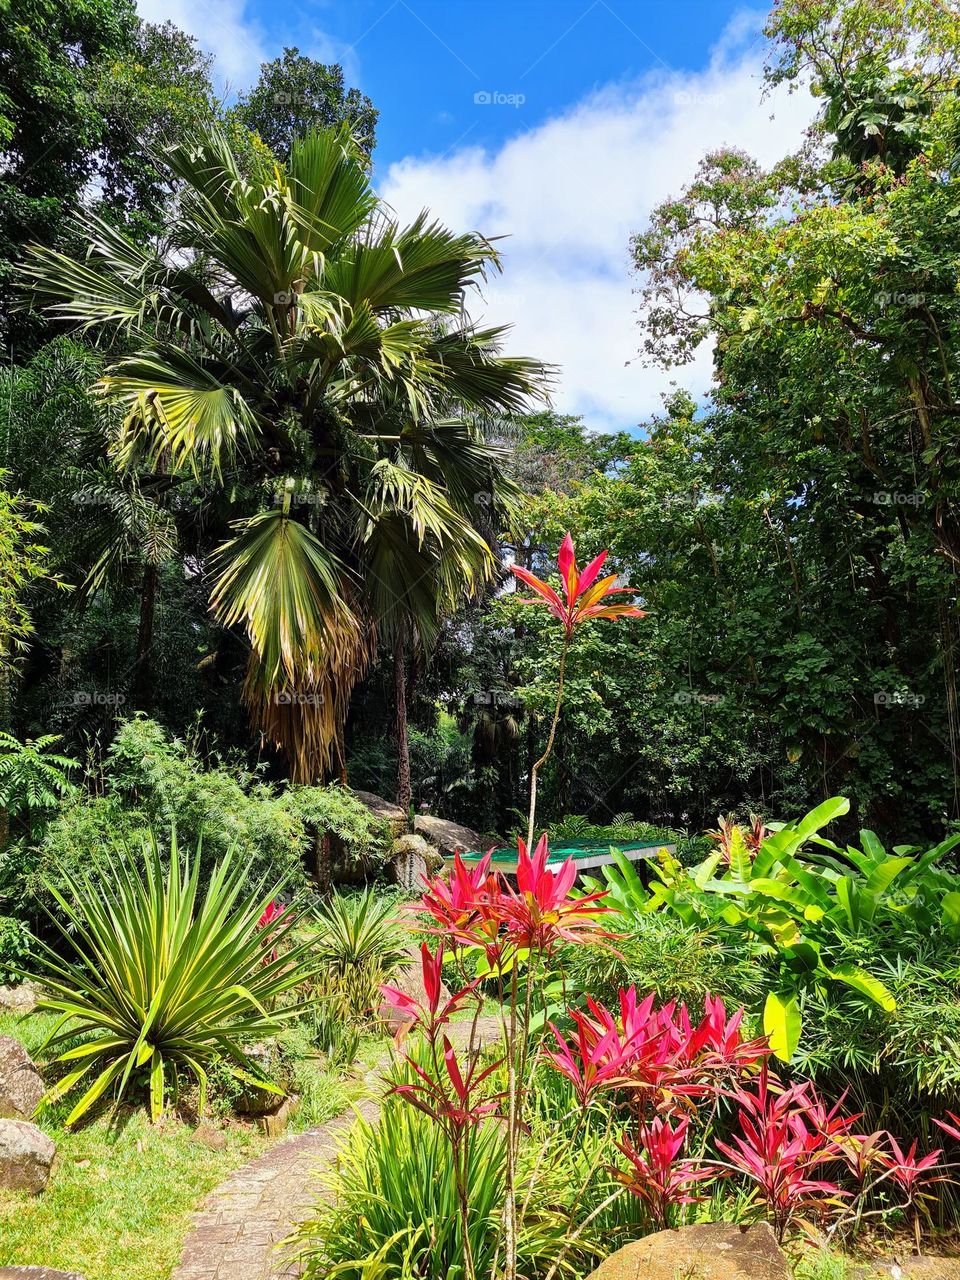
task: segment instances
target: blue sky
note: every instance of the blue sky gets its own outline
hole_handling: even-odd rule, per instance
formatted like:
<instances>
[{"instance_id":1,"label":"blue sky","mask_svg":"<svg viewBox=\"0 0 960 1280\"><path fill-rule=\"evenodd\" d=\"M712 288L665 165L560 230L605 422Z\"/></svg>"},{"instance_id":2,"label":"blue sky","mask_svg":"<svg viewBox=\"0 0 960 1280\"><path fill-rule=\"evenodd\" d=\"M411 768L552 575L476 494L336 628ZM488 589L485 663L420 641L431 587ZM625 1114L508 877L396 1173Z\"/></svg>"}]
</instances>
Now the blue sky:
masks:
<instances>
[{"instance_id":1,"label":"blue sky","mask_svg":"<svg viewBox=\"0 0 960 1280\"><path fill-rule=\"evenodd\" d=\"M138 0L141 13L155 22L168 17L194 34L215 57L220 80L235 92L255 80L260 61L292 45L322 60L342 62L348 81L366 92L381 111L374 171L380 191L404 219L426 206L454 227L510 237L503 242L504 270L471 308L478 321L513 324L509 348L556 363L560 369L554 399L559 410L581 413L596 428L633 427L659 408L662 396L675 382L701 394L709 383L709 352L703 349L691 366L671 372L647 368L636 358L641 339L627 243L657 202L680 191L706 150L725 144L739 145L768 164L798 144L811 105L803 94L761 100L762 14L724 0L313 0L292 6L269 0Z\"/></svg>"}]
</instances>

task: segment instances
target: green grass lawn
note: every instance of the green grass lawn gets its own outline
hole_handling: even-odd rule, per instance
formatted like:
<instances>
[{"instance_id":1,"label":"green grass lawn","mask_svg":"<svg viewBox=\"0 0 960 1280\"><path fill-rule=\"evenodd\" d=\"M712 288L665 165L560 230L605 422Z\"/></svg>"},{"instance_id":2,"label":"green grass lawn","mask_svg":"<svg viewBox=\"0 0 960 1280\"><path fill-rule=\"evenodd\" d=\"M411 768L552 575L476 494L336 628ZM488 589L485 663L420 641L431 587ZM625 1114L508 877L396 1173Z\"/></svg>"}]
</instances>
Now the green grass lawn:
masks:
<instances>
[{"instance_id":1,"label":"green grass lawn","mask_svg":"<svg viewBox=\"0 0 960 1280\"><path fill-rule=\"evenodd\" d=\"M0 1265L45 1265L78 1272L88 1280L166 1280L179 1258L192 1213L207 1192L269 1145L268 1140L252 1127L228 1126L226 1149L214 1152L194 1139L190 1128L175 1121L152 1127L144 1109L125 1110L113 1126L108 1112L71 1133L62 1126L66 1105L40 1119L41 1126L58 1144L58 1157L48 1189L38 1198L0 1191ZM318 1069L300 1118L300 1124L316 1124L339 1112L364 1093L363 1074L383 1052L383 1043L369 1040L349 1081ZM34 1057L54 1021L48 1014L19 1019L0 1014L0 1035L12 1035L21 1040Z\"/></svg>"},{"instance_id":2,"label":"green grass lawn","mask_svg":"<svg viewBox=\"0 0 960 1280\"><path fill-rule=\"evenodd\" d=\"M192 1212L202 1197L233 1170L264 1149L267 1141L254 1130L232 1131L225 1151L212 1151L192 1140L189 1128L179 1124L154 1129L143 1110L123 1116L115 1131L103 1117L72 1134L50 1123L43 1126L58 1144L58 1160L48 1188L39 1198L0 1191L0 1264L43 1265L78 1271L88 1280L166 1280L178 1260Z\"/></svg>"}]
</instances>

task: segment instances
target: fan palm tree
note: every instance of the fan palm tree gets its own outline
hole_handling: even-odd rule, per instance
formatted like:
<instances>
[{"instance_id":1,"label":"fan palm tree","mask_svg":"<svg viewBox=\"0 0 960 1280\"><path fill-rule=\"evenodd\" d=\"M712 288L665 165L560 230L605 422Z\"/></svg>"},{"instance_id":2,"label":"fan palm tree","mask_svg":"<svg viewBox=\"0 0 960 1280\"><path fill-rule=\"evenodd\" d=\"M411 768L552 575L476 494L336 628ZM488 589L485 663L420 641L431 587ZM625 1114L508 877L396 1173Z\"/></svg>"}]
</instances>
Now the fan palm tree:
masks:
<instances>
[{"instance_id":1,"label":"fan palm tree","mask_svg":"<svg viewBox=\"0 0 960 1280\"><path fill-rule=\"evenodd\" d=\"M285 166L246 174L224 135L214 128L166 152L166 162L183 187L163 246L141 246L91 213L81 214L76 231L88 247L82 259L34 246L23 269L28 285L53 315L88 329L99 329L137 349L115 361L96 385L99 392L125 409L124 425L109 447L117 467L192 477L230 509L232 534L202 555L214 616L226 627L242 628L250 647L244 691L255 724L286 753L294 780L305 781L342 764L342 730L350 695L376 644L376 619L391 639L397 602L386 602L405 573L401 599L428 632L427 612L438 614L453 574L468 588L493 568L469 515L481 493L503 497L499 454L467 420L467 413L518 413L543 393L550 372L536 360L501 355L502 329L479 329L464 321L466 295L500 264L492 244L476 234L456 234L423 214L402 227L374 193L364 159L346 131L320 130L295 143ZM437 586L427 607L425 584Z\"/></svg>"}]
</instances>

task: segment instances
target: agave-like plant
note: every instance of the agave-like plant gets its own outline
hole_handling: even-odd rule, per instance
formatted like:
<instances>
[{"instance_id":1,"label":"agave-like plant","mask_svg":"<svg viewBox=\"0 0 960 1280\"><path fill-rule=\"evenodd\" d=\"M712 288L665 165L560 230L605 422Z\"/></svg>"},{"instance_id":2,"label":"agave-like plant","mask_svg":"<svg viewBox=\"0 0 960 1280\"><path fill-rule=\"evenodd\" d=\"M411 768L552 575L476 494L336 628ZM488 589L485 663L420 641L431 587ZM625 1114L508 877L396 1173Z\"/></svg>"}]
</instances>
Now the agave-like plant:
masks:
<instances>
[{"instance_id":1,"label":"agave-like plant","mask_svg":"<svg viewBox=\"0 0 960 1280\"><path fill-rule=\"evenodd\" d=\"M314 945L320 958L341 973L352 965L375 962L389 972L406 958L409 943L404 926L398 917L395 902L378 896L372 889L367 888L357 893L347 894L335 892L316 909L317 930Z\"/></svg>"},{"instance_id":2,"label":"agave-like plant","mask_svg":"<svg viewBox=\"0 0 960 1280\"><path fill-rule=\"evenodd\" d=\"M199 1083L201 1112L205 1103L208 1066L219 1059L238 1080L280 1094L249 1056L244 1046L275 1035L304 1007L301 999L280 1000L311 978L316 968L310 944L284 945L295 922L293 912L284 912L265 930L258 923L284 885L278 882L246 894L234 851L215 865L204 893L199 886L200 859L181 852L172 839L168 867L154 836L148 837L139 856L126 848L107 855L91 872L78 871L46 885L63 913L52 917L70 954L66 959L45 943L41 1008L62 1014L44 1047L62 1050L56 1060L70 1069L45 1095L46 1104L60 1100L84 1081L88 1085L66 1120L72 1126L109 1090L119 1103L131 1087L148 1077L152 1120L161 1117L171 1083L176 1091L182 1073Z\"/></svg>"},{"instance_id":3,"label":"agave-like plant","mask_svg":"<svg viewBox=\"0 0 960 1280\"><path fill-rule=\"evenodd\" d=\"M379 1004L381 985L408 956L409 936L403 924L398 920L395 903L377 896L372 889L349 895L336 892L316 909L316 930L313 941L316 958L323 968L323 975L317 986L318 993L344 1018L355 1019L370 1016Z\"/></svg>"}]
</instances>

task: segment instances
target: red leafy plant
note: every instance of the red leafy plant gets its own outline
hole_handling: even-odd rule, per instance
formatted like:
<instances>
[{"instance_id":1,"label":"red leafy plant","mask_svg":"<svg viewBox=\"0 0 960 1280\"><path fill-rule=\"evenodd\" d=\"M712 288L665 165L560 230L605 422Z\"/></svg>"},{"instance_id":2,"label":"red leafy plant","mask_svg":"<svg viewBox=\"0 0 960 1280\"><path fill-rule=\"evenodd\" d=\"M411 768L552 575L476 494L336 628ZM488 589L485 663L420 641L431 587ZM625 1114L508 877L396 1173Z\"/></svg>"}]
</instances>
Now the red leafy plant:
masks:
<instances>
[{"instance_id":1,"label":"red leafy plant","mask_svg":"<svg viewBox=\"0 0 960 1280\"><path fill-rule=\"evenodd\" d=\"M880 1153L879 1160L904 1197L904 1208L913 1231L917 1254L921 1249L921 1217L929 1218L929 1206L935 1198L928 1189L932 1186L950 1181L941 1164L942 1149L938 1148L922 1156L917 1154L918 1143L915 1139L905 1153L893 1135L888 1134L889 1151Z\"/></svg>"},{"instance_id":2,"label":"red leafy plant","mask_svg":"<svg viewBox=\"0 0 960 1280\"><path fill-rule=\"evenodd\" d=\"M257 923L257 928L261 935L261 941L264 946L270 948L263 960L264 965L276 961L278 954L276 947L270 947L270 941L281 919L287 912L288 908L278 905L275 900L271 900L262 913ZM296 919L292 916L284 924Z\"/></svg>"},{"instance_id":3,"label":"red leafy plant","mask_svg":"<svg viewBox=\"0 0 960 1280\"><path fill-rule=\"evenodd\" d=\"M471 1127L493 1115L504 1121L507 1184L504 1208L504 1273L509 1280L516 1275L516 1156L520 1133L525 1128L524 1109L533 1018L538 1000L542 1011L548 960L560 946L604 939L602 893L574 896L575 864L569 859L557 866L549 866L549 850L545 836L531 855L525 842L518 841L516 888L492 868L489 854L471 867L456 853L450 874L428 879L416 908L429 916L428 931L441 938L434 950L423 943L420 957L426 1003L420 1003L394 986L382 987L384 999L423 1030L432 1059L426 1068L407 1055L415 1079L395 1087L393 1091L437 1120L451 1142L462 1222L462 1239L466 1241L470 1191L466 1183L468 1133ZM476 1032L482 1001L479 977L467 982L444 1002L441 976L446 944L452 947L451 957L462 974L471 955L483 959L482 973L496 975L508 989L501 1025L507 1081L506 1091L495 1089L496 1073L504 1059L482 1068ZM472 1004L474 1013L462 1062L446 1034L440 1034L452 1015ZM467 1280L475 1280L468 1244L464 1263ZM518 983L521 965L526 967L524 988Z\"/></svg>"},{"instance_id":4,"label":"red leafy plant","mask_svg":"<svg viewBox=\"0 0 960 1280\"><path fill-rule=\"evenodd\" d=\"M728 1158L731 1169L745 1175L756 1187L766 1203L769 1219L780 1243L788 1230L811 1215L818 1217L839 1206L847 1194L837 1182L822 1176L823 1166L839 1158L840 1140L855 1118L843 1118L835 1110L828 1113L809 1081L782 1088L764 1065L757 1080L754 1092L740 1086L733 1095L738 1105L740 1134L733 1137L732 1145L718 1140L717 1149ZM828 1128L823 1127L824 1117L831 1119Z\"/></svg>"},{"instance_id":5,"label":"red leafy plant","mask_svg":"<svg viewBox=\"0 0 960 1280\"><path fill-rule=\"evenodd\" d=\"M652 994L639 1001L634 986L620 992L618 1016L588 997L586 1010L570 1010L575 1029L574 1043L569 1043L553 1023L550 1027L557 1046L546 1054L553 1065L573 1083L577 1097L585 1104L602 1087L624 1087L652 1098L655 1109L670 1109L678 1099L701 1099L722 1089L726 1083L737 1080L744 1069L764 1059L769 1052L765 1039L745 1041L741 1035L742 1009L729 1018L722 1000L707 996L705 1014L698 1024L692 1025L685 1005L672 1002L657 1010Z\"/></svg>"},{"instance_id":6,"label":"red leafy plant","mask_svg":"<svg viewBox=\"0 0 960 1280\"><path fill-rule=\"evenodd\" d=\"M690 1121L689 1117L679 1117L672 1127L669 1118L657 1117L648 1124L641 1124L638 1133L640 1150L626 1137L616 1143L628 1162L628 1170L613 1169L614 1177L646 1205L653 1223L658 1230L670 1225L671 1212L674 1207L695 1202L702 1197L692 1194L692 1188L700 1181L716 1179L717 1169L700 1160L682 1157Z\"/></svg>"}]
</instances>

